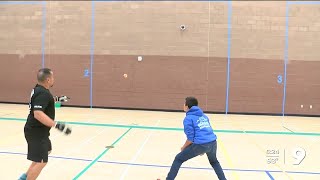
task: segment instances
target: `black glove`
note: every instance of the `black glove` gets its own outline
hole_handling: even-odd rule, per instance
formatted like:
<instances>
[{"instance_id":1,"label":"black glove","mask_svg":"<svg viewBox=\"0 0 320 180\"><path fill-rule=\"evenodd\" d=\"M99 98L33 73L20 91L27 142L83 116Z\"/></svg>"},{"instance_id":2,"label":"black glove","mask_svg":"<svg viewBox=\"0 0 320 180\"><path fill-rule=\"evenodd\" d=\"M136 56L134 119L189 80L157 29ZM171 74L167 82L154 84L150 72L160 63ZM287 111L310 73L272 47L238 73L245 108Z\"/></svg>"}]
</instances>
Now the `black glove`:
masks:
<instances>
[{"instance_id":1,"label":"black glove","mask_svg":"<svg viewBox=\"0 0 320 180\"><path fill-rule=\"evenodd\" d=\"M67 135L71 134L72 130L71 131L71 127L70 127L64 123L58 122L57 122L55 126L55 128L62 132L66 135Z\"/></svg>"}]
</instances>

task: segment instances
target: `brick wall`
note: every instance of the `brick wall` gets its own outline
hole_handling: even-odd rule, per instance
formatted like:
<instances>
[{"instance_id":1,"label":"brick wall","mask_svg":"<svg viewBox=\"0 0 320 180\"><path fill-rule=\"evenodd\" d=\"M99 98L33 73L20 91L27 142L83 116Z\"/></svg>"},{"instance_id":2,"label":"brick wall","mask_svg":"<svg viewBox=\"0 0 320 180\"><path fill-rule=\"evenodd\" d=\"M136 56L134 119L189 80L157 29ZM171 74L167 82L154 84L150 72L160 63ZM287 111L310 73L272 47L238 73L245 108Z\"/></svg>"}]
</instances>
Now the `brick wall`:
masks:
<instances>
[{"instance_id":1,"label":"brick wall","mask_svg":"<svg viewBox=\"0 0 320 180\"><path fill-rule=\"evenodd\" d=\"M193 95L199 97L201 105L205 110L224 112L226 104L228 37L228 4L221 2L95 2L94 28L93 95L92 106L164 109L181 109L184 96ZM232 5L231 29L229 108L229 112L274 113L282 113L283 82L278 84L277 79L279 75L284 76L284 59L286 24L286 2L248 2L234 1ZM90 77L84 77L84 70L90 69L90 62L92 23L92 2L63 2L46 2L45 55L45 65L55 70L56 84L52 91L56 94L66 94L73 97L69 105L90 105ZM28 102L29 90L34 86L35 71L42 66L42 5L0 5L0 45L1 81L3 85L1 92L0 101ZM318 70L319 64L319 54L317 50L319 45L319 5L291 5L289 17L288 75L287 84L286 112L294 114L320 114ZM13 73L13 78L10 82L6 76L15 69L19 73ZM184 31L179 30L182 23L188 28ZM313 104L313 109L301 108L301 104L306 107ZM136 61L139 55L143 56L143 62ZM128 74L128 78L123 78L124 73ZM21 84L21 88L16 88L17 84Z\"/></svg>"},{"instance_id":2,"label":"brick wall","mask_svg":"<svg viewBox=\"0 0 320 180\"><path fill-rule=\"evenodd\" d=\"M28 54L41 54L42 24L42 5L31 5L30 8L26 8L26 5L0 5L0 54L17 54L21 56Z\"/></svg>"},{"instance_id":3,"label":"brick wall","mask_svg":"<svg viewBox=\"0 0 320 180\"><path fill-rule=\"evenodd\" d=\"M289 19L288 46L288 55L287 78L287 99L286 108L288 113L315 114L319 114L320 109L319 104L320 96L319 92L320 84L319 72L320 64L320 55L319 51L320 43L320 12L319 14L320 5L290 5Z\"/></svg>"}]
</instances>

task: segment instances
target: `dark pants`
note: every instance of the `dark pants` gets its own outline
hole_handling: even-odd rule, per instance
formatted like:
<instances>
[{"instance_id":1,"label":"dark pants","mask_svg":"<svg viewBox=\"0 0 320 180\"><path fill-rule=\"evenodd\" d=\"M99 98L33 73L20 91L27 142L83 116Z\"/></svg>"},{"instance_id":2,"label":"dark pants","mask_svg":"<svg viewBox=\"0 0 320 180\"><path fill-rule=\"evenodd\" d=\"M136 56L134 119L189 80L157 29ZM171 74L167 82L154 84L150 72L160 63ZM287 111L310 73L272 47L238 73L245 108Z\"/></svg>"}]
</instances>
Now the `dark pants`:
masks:
<instances>
[{"instance_id":1,"label":"dark pants","mask_svg":"<svg viewBox=\"0 0 320 180\"><path fill-rule=\"evenodd\" d=\"M174 180L177 175L182 163L201 154L207 153L206 154L210 163L213 168L219 179L220 180L226 180L224 173L220 164L216 156L217 147L217 143L218 142L214 141L209 143L203 144L192 144L186 148L178 154L176 156L166 179L169 180Z\"/></svg>"},{"instance_id":2,"label":"dark pants","mask_svg":"<svg viewBox=\"0 0 320 180\"><path fill-rule=\"evenodd\" d=\"M51 142L47 134L41 133L36 132L36 130L25 129L24 134L25 132L25 138L27 142L28 146L28 150L27 159L32 161L35 162L43 162L47 163L48 161L48 152L52 150L52 147Z\"/></svg>"}]
</instances>

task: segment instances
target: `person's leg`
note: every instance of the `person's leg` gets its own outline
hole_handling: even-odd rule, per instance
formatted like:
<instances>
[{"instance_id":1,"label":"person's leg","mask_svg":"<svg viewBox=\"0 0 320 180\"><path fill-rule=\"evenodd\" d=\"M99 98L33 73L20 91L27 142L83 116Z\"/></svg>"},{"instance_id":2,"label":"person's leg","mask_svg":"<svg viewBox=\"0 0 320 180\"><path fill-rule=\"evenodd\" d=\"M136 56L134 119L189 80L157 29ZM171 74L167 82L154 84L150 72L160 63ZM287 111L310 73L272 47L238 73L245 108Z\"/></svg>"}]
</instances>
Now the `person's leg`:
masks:
<instances>
[{"instance_id":1,"label":"person's leg","mask_svg":"<svg viewBox=\"0 0 320 180\"><path fill-rule=\"evenodd\" d=\"M25 180L26 180L29 175L30 170L36 165L36 162L32 162L32 163L27 171L27 173L25 173ZM48 155L51 153L51 147L50 150L49 152L48 150ZM51 146L51 142L50 144L50 148ZM45 166L44 164L43 168ZM21 180L23 180L22 178ZM40 171L41 173L41 170Z\"/></svg>"},{"instance_id":2,"label":"person's leg","mask_svg":"<svg viewBox=\"0 0 320 180\"><path fill-rule=\"evenodd\" d=\"M30 170L31 169L35 166L36 162L32 162L28 169L26 173L27 176Z\"/></svg>"},{"instance_id":3,"label":"person's leg","mask_svg":"<svg viewBox=\"0 0 320 180\"><path fill-rule=\"evenodd\" d=\"M48 163L44 162L36 162L32 168L28 170L30 171L28 172L27 176L27 180L34 180L38 177L42 170L46 165Z\"/></svg>"},{"instance_id":4,"label":"person's leg","mask_svg":"<svg viewBox=\"0 0 320 180\"><path fill-rule=\"evenodd\" d=\"M20 176L18 180L26 180L27 178L27 176L31 168L33 168L36 163L34 162L32 162L29 167L26 173L24 173Z\"/></svg>"},{"instance_id":5,"label":"person's leg","mask_svg":"<svg viewBox=\"0 0 320 180\"><path fill-rule=\"evenodd\" d=\"M35 141L34 139L30 141L28 148L28 159L34 162L30 165L30 166L27 172L27 180L33 180L37 178L41 172L42 170L46 165L48 161L48 158L49 150L51 150L51 143L49 139L47 138L35 138Z\"/></svg>"},{"instance_id":6,"label":"person's leg","mask_svg":"<svg viewBox=\"0 0 320 180\"><path fill-rule=\"evenodd\" d=\"M175 179L182 164L184 162L205 152L205 148L204 148L200 145L198 145L192 144L178 154L176 156L173 162L169 172L166 179L168 180L172 180Z\"/></svg>"},{"instance_id":7,"label":"person's leg","mask_svg":"<svg viewBox=\"0 0 320 180\"><path fill-rule=\"evenodd\" d=\"M26 141L28 145L28 154L30 153L31 147L30 147L33 141L33 140L32 136L27 133L26 130L27 129L24 129L24 133ZM27 179L27 175L30 170L35 164L35 162L32 162L29 167L27 171L20 176L18 180L25 180Z\"/></svg>"},{"instance_id":8,"label":"person's leg","mask_svg":"<svg viewBox=\"0 0 320 180\"><path fill-rule=\"evenodd\" d=\"M20 180L26 180L28 175L30 171L36 164L36 162L32 162L29 167L26 173L23 173L19 179ZM50 151L47 153L49 154L52 152Z\"/></svg>"},{"instance_id":9,"label":"person's leg","mask_svg":"<svg viewBox=\"0 0 320 180\"><path fill-rule=\"evenodd\" d=\"M209 161L215 172L219 179L220 180L226 180L226 178L223 171L221 166L216 156L217 148L217 142L215 141L213 142L212 142L210 151L206 153Z\"/></svg>"}]
</instances>

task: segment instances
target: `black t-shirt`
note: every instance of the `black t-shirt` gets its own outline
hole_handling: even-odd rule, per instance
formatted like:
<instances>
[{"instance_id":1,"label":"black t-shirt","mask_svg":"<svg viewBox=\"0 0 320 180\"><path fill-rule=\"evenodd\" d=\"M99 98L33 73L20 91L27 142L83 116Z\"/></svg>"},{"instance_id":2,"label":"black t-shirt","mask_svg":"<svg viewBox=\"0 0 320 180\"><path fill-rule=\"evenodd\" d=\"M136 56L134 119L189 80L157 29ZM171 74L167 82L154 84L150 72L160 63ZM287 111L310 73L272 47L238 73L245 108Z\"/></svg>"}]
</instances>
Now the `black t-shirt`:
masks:
<instances>
[{"instance_id":1,"label":"black t-shirt","mask_svg":"<svg viewBox=\"0 0 320 180\"><path fill-rule=\"evenodd\" d=\"M54 120L55 116L55 106L54 104L55 102L53 97L49 90L42 86L37 84L33 90L32 89L29 106L30 112L28 116L27 121L25 125L25 130L33 134L40 135L49 136L50 127L48 127L41 123L41 122L34 118L34 111L37 110L43 111L47 116Z\"/></svg>"}]
</instances>

